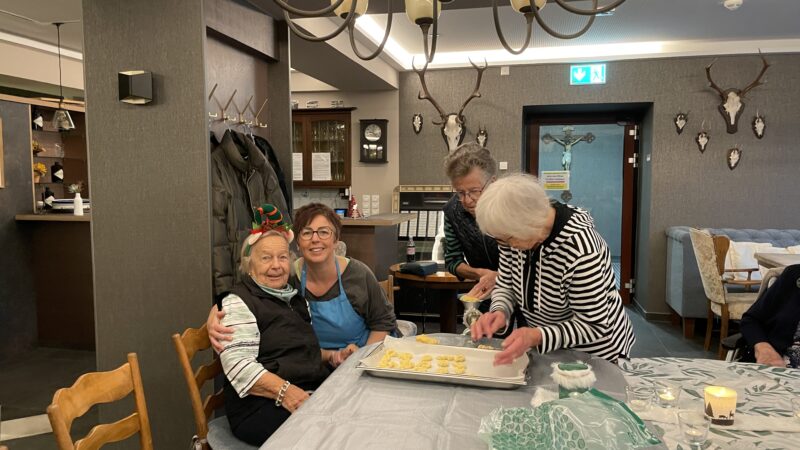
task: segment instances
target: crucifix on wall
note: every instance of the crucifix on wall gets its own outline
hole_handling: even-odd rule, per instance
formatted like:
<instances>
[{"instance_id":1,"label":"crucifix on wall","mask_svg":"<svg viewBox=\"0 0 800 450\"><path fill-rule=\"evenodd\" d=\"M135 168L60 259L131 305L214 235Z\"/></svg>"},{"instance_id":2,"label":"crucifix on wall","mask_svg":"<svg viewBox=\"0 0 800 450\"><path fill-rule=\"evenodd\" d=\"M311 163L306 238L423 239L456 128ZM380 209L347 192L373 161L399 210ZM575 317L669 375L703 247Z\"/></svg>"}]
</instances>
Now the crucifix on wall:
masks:
<instances>
[{"instance_id":1,"label":"crucifix on wall","mask_svg":"<svg viewBox=\"0 0 800 450\"><path fill-rule=\"evenodd\" d=\"M574 127L570 126L565 126L563 129L563 135L558 135L554 136L548 133L542 136L542 140L545 144L549 144L555 142L563 147L562 162L562 166L563 170L569 171L570 169L572 157L572 147L583 141L590 144L596 137L591 133L586 133L585 135L577 136L573 135Z\"/></svg>"}]
</instances>

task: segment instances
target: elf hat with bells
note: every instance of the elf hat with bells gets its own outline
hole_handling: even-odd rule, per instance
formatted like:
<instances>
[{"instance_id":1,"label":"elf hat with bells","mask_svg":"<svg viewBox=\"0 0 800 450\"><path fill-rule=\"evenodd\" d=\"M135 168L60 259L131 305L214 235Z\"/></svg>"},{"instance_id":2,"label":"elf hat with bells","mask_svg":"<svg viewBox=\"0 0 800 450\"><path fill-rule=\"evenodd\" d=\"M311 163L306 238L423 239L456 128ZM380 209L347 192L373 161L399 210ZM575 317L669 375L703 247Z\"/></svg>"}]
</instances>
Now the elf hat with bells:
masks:
<instances>
[{"instance_id":1,"label":"elf hat with bells","mask_svg":"<svg viewBox=\"0 0 800 450\"><path fill-rule=\"evenodd\" d=\"M291 225L285 222L282 214L278 208L271 204L263 204L261 207L254 208L252 228L249 235L246 240L245 256L249 256L252 246L261 238L263 234L269 231L276 231L284 234L289 242L293 242L294 234L292 230Z\"/></svg>"}]
</instances>

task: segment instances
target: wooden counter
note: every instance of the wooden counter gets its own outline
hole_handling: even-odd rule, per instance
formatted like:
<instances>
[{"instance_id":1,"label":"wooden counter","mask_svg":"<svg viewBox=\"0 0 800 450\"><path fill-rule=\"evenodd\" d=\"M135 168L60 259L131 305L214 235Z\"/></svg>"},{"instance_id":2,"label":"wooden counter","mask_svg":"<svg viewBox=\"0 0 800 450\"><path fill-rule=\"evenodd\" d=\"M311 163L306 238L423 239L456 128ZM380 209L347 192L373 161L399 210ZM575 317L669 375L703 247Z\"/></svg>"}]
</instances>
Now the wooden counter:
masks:
<instances>
[{"instance_id":1,"label":"wooden counter","mask_svg":"<svg viewBox=\"0 0 800 450\"><path fill-rule=\"evenodd\" d=\"M95 350L95 342L92 253L90 223L91 215L75 216L70 213L53 213L49 214L20 214L15 216L18 227L27 229L31 232L38 333L38 344L45 347L66 348L85 350Z\"/></svg>"},{"instance_id":2,"label":"wooden counter","mask_svg":"<svg viewBox=\"0 0 800 450\"><path fill-rule=\"evenodd\" d=\"M416 213L407 213L405 214L381 214L361 219L343 218L342 222L343 226L341 239L347 246L347 256L360 260L371 269L379 281L387 279L390 266L398 261L398 224L412 220L416 218Z\"/></svg>"},{"instance_id":3,"label":"wooden counter","mask_svg":"<svg viewBox=\"0 0 800 450\"><path fill-rule=\"evenodd\" d=\"M20 221L35 221L58 222L91 222L91 214L86 214L82 216L76 216L70 213L47 213L45 214L19 214L15 215L15 220Z\"/></svg>"}]
</instances>

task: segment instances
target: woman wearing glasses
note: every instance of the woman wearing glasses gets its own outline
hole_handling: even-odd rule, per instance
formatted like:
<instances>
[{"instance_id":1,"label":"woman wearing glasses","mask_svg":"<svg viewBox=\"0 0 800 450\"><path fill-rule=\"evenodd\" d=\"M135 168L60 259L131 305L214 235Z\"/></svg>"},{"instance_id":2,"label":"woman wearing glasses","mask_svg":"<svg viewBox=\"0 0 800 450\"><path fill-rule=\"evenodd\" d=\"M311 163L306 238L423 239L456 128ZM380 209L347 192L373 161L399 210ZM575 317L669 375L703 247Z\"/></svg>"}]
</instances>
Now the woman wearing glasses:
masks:
<instances>
[{"instance_id":1,"label":"woman wearing glasses","mask_svg":"<svg viewBox=\"0 0 800 450\"><path fill-rule=\"evenodd\" d=\"M298 236L297 241L302 257L295 262L295 272L298 289L309 302L313 326L322 348L331 349L345 348L349 343L361 346L381 341L397 327L393 310L372 271L363 263L352 258L336 256L334 252L342 227L339 217L331 208L319 203L312 203L302 207L295 213L294 226Z\"/></svg>"},{"instance_id":2,"label":"woman wearing glasses","mask_svg":"<svg viewBox=\"0 0 800 450\"><path fill-rule=\"evenodd\" d=\"M385 336L396 329L396 321L393 309L371 270L363 263L355 259L336 256L334 252L342 226L339 217L331 208L319 203L312 203L302 207L295 212L293 227L297 237L297 243L302 257L295 261L294 272L291 282L308 302L311 315L311 323L322 349L342 349L353 343L359 347L384 340ZM208 320L208 332L213 345L218 350L222 348L221 341L230 340L231 329L222 327L219 322L222 315L214 306Z\"/></svg>"},{"instance_id":3,"label":"woman wearing glasses","mask_svg":"<svg viewBox=\"0 0 800 450\"><path fill-rule=\"evenodd\" d=\"M503 343L504 350L495 357L495 364L508 364L531 348L545 353L561 348L571 348L614 362L620 357L628 357L635 340L632 327L616 287L607 244L595 230L593 220L587 211L550 200L536 178L526 174L516 174L498 180L486 189L476 207L476 217L481 230L495 238L499 244L500 256L497 284L492 294L491 311L480 318L471 328L472 338L476 340L507 328L512 313L517 310L522 312L527 326L516 328Z\"/></svg>"},{"instance_id":4,"label":"woman wearing glasses","mask_svg":"<svg viewBox=\"0 0 800 450\"><path fill-rule=\"evenodd\" d=\"M449 272L463 279L479 280L467 295L481 299L488 298L495 284L499 260L498 246L495 240L482 233L475 219L475 208L484 189L496 179L497 167L495 161L488 150L476 143L468 143L461 146L445 158L445 171L456 194L444 207L445 263Z\"/></svg>"}]
</instances>

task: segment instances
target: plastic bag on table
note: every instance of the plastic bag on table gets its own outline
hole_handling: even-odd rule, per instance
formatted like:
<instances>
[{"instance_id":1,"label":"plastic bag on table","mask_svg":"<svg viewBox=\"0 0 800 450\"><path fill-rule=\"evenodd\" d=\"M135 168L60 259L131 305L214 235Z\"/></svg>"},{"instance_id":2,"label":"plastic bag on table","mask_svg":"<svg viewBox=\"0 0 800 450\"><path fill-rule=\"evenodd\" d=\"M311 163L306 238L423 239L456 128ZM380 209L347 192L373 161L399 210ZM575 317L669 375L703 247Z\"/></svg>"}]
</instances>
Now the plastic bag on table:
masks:
<instances>
[{"instance_id":1,"label":"plastic bag on table","mask_svg":"<svg viewBox=\"0 0 800 450\"><path fill-rule=\"evenodd\" d=\"M480 437L487 442L491 450L530 449L633 449L653 446L662 442L648 430L643 421L622 403L594 389L586 392L573 397L547 402L535 408L498 408L482 419L479 431Z\"/></svg>"}]
</instances>

